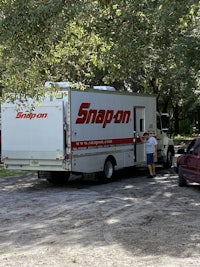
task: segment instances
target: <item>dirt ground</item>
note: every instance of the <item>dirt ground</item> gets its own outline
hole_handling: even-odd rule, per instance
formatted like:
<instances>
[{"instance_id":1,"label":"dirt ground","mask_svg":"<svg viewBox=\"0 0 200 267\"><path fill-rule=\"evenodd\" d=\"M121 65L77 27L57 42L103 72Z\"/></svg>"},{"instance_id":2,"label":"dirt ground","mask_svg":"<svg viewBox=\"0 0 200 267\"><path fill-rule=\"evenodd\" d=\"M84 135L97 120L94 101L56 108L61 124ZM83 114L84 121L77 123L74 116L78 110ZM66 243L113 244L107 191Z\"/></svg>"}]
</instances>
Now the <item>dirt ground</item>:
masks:
<instances>
[{"instance_id":1,"label":"dirt ground","mask_svg":"<svg viewBox=\"0 0 200 267\"><path fill-rule=\"evenodd\" d=\"M183 188L177 187L177 176L172 169L166 170L158 169L157 177L152 179L146 178L146 170L139 171L133 170L118 172L118 178L115 182L107 184L101 184L91 179L81 181L73 180L66 185L60 186L51 185L47 181L38 180L34 174L0 179L0 266L35 267L40 266L63 267L67 266L96 267L128 267L132 266L141 267L183 267L200 266L200 185L194 184Z\"/></svg>"}]
</instances>

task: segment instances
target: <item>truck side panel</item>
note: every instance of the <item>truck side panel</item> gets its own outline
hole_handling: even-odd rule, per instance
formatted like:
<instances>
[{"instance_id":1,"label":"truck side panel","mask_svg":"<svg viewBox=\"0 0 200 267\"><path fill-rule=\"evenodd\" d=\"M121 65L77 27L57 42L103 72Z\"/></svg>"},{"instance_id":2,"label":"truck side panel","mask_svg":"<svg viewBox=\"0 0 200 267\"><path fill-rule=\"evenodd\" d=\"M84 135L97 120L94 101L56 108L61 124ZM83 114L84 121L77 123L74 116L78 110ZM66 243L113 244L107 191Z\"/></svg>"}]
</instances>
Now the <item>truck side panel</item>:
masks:
<instances>
[{"instance_id":1,"label":"truck side panel","mask_svg":"<svg viewBox=\"0 0 200 267\"><path fill-rule=\"evenodd\" d=\"M146 159L145 154L144 145L140 143L137 148L134 144L134 109L140 107L141 107L143 119L143 132L151 128L152 129L156 130L156 101L155 97L149 97L126 95L98 92L91 92L71 91L71 136L72 158L72 170L77 172L81 171L86 172L102 171L103 169L106 158L111 154L116 160L116 168L121 168L144 163ZM135 149L139 149L141 151L135 154ZM136 155L138 159L136 162Z\"/></svg>"}]
</instances>

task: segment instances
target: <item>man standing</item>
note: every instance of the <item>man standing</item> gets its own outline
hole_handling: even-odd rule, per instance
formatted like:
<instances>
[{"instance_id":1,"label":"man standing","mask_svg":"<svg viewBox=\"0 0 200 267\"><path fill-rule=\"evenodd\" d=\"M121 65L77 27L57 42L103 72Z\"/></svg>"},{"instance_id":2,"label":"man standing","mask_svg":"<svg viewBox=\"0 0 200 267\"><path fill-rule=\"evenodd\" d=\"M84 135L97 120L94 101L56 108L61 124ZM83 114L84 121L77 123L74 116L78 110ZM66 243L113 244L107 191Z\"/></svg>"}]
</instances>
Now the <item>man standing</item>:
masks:
<instances>
[{"instance_id":1,"label":"man standing","mask_svg":"<svg viewBox=\"0 0 200 267\"><path fill-rule=\"evenodd\" d=\"M146 150L147 164L149 172L149 174L148 178L152 178L156 175L155 173L155 169L154 158L157 157L157 153L158 143L156 139L152 136L149 135L149 133L145 132L143 135L145 142Z\"/></svg>"}]
</instances>

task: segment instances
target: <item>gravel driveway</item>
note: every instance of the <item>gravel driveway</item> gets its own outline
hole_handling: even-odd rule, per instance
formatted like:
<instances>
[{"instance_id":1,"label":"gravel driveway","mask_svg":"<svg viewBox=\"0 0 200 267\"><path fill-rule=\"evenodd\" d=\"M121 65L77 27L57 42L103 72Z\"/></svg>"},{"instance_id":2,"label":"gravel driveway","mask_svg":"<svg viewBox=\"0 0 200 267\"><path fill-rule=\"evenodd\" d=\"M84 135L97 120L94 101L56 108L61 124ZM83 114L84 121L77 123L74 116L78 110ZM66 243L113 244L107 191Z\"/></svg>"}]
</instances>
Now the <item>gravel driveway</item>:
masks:
<instances>
[{"instance_id":1,"label":"gravel driveway","mask_svg":"<svg viewBox=\"0 0 200 267\"><path fill-rule=\"evenodd\" d=\"M200 206L199 202L200 196L200 185L194 184L181 189L177 185L177 176L172 169L166 170L160 169L156 178L150 179L146 178L146 172L142 170L138 171L134 169L118 173L118 178L115 182L107 184L100 184L92 179L84 180L73 180L66 185L60 186L52 185L45 181L37 179L33 174L17 177L4 178L0 180L0 241L0 266L35 267L40 266L63 267L67 266L92 267L135 267L183 267L200 266Z\"/></svg>"}]
</instances>

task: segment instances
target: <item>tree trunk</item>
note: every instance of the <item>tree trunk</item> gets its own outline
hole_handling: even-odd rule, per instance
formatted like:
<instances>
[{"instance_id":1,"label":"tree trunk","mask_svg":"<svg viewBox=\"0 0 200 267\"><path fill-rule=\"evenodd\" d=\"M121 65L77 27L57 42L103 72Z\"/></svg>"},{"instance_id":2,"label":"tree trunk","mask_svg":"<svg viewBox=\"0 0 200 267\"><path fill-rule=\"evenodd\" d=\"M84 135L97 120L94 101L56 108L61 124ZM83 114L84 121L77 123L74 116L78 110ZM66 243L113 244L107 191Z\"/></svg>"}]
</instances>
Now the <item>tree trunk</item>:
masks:
<instances>
[{"instance_id":1,"label":"tree trunk","mask_svg":"<svg viewBox=\"0 0 200 267\"><path fill-rule=\"evenodd\" d=\"M174 124L174 133L175 135L179 134L179 108L178 104L176 104L173 110Z\"/></svg>"}]
</instances>

